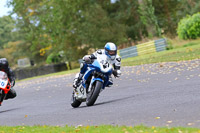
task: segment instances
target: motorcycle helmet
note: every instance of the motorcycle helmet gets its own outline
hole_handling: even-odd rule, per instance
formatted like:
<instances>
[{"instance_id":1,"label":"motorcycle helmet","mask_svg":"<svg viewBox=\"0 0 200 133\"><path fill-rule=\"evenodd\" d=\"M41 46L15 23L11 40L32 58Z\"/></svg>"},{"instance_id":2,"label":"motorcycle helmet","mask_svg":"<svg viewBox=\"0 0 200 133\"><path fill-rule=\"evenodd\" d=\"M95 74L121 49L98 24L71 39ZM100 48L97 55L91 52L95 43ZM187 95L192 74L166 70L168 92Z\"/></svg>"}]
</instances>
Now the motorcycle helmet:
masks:
<instances>
[{"instance_id":1,"label":"motorcycle helmet","mask_svg":"<svg viewBox=\"0 0 200 133\"><path fill-rule=\"evenodd\" d=\"M1 58L0 61L0 69L3 70L7 70L9 65L8 62L6 58Z\"/></svg>"},{"instance_id":2,"label":"motorcycle helmet","mask_svg":"<svg viewBox=\"0 0 200 133\"><path fill-rule=\"evenodd\" d=\"M106 44L104 48L105 49L105 53L109 59L114 60L116 58L117 52L117 47L114 43L110 42L106 43Z\"/></svg>"}]
</instances>

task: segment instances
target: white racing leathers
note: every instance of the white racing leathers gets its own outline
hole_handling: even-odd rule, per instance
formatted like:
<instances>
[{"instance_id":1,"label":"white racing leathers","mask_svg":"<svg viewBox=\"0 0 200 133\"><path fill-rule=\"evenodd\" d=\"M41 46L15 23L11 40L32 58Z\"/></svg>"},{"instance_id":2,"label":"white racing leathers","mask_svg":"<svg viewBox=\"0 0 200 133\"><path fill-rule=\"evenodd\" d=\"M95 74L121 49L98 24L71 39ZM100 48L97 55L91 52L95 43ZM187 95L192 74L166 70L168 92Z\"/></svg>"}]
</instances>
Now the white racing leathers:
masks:
<instances>
[{"instance_id":1,"label":"white racing leathers","mask_svg":"<svg viewBox=\"0 0 200 133\"><path fill-rule=\"evenodd\" d=\"M109 59L112 64L115 72L116 73L113 73L115 77L119 77L121 74L120 68L121 66L121 57L118 55L115 56L117 57L113 60L111 60L108 56L108 61ZM105 50L103 49L99 49L101 50L98 50L92 54L90 56L91 60L92 59L102 54L105 54Z\"/></svg>"}]
</instances>

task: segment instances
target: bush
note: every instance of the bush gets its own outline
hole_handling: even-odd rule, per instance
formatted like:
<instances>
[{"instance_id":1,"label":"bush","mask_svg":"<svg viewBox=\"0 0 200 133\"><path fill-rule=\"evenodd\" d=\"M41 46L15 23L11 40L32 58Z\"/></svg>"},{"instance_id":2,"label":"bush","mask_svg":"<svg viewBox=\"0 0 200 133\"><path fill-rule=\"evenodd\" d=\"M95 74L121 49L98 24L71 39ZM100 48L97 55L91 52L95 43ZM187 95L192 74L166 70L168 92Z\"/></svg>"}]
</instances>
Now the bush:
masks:
<instances>
[{"instance_id":1,"label":"bush","mask_svg":"<svg viewBox=\"0 0 200 133\"><path fill-rule=\"evenodd\" d=\"M166 49L169 50L173 49L173 45L171 40L167 39L167 44Z\"/></svg>"},{"instance_id":2,"label":"bush","mask_svg":"<svg viewBox=\"0 0 200 133\"><path fill-rule=\"evenodd\" d=\"M47 57L46 62L48 64L57 63L61 62L61 58L60 58L59 54L52 53Z\"/></svg>"},{"instance_id":3,"label":"bush","mask_svg":"<svg viewBox=\"0 0 200 133\"><path fill-rule=\"evenodd\" d=\"M178 23L178 27L177 31L179 38L184 39L195 39L199 37L200 37L200 12L198 13L197 13L191 16L188 16L184 18Z\"/></svg>"}]
</instances>

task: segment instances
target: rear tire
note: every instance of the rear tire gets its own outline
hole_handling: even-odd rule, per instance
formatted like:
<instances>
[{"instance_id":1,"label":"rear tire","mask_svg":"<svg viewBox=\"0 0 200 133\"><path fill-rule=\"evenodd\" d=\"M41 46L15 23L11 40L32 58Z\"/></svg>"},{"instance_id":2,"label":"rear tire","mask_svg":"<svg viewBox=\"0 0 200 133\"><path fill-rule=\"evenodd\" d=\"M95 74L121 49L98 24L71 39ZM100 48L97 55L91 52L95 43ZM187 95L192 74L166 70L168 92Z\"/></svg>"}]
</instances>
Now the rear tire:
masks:
<instances>
[{"instance_id":1,"label":"rear tire","mask_svg":"<svg viewBox=\"0 0 200 133\"><path fill-rule=\"evenodd\" d=\"M72 100L71 105L73 108L76 108L80 106L82 102L79 101L75 98L74 93L73 91L72 95L72 99L70 100Z\"/></svg>"},{"instance_id":2,"label":"rear tire","mask_svg":"<svg viewBox=\"0 0 200 133\"><path fill-rule=\"evenodd\" d=\"M86 101L86 105L88 106L92 106L94 104L98 97L103 84L101 83L103 82L97 81L96 80L96 84L95 82L92 87L90 92L88 92Z\"/></svg>"}]
</instances>

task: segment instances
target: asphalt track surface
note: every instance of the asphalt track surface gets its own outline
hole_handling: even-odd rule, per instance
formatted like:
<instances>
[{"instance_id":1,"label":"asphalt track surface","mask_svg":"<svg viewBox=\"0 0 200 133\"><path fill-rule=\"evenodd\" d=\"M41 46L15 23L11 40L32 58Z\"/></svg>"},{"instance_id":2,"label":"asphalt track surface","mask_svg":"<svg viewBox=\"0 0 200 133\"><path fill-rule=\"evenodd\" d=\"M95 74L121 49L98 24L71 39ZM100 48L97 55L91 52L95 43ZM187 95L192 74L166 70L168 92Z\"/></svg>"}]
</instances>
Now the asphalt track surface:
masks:
<instances>
[{"instance_id":1,"label":"asphalt track surface","mask_svg":"<svg viewBox=\"0 0 200 133\"><path fill-rule=\"evenodd\" d=\"M162 63L128 67L122 67L122 76L118 79L114 79L114 84L111 88L106 88L100 95L97 100L95 105L91 107L87 107L85 103L82 103L80 107L75 109L71 107L70 102L72 90L72 82L75 74L68 75L54 76L17 82L15 88L18 94L18 96L14 99L4 101L2 106L0 108L0 119L1 117L0 125L14 126L17 125L57 125L62 126L67 125L71 126L84 125L104 125L104 124L133 126L137 125L156 126L168 126L172 127L176 126L195 127L200 127L200 60L192 60L194 61Z\"/></svg>"}]
</instances>

